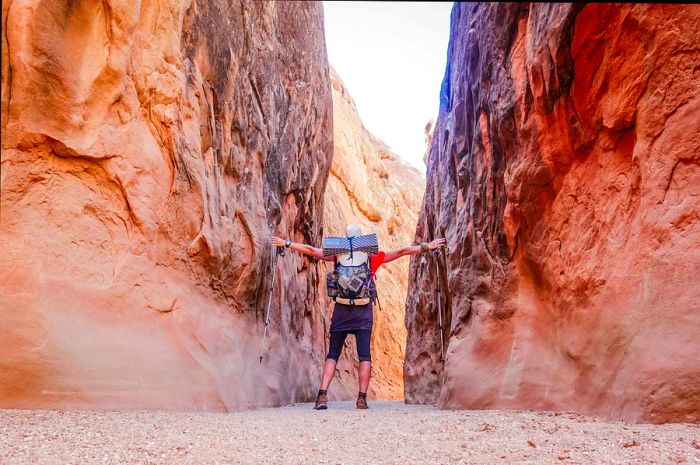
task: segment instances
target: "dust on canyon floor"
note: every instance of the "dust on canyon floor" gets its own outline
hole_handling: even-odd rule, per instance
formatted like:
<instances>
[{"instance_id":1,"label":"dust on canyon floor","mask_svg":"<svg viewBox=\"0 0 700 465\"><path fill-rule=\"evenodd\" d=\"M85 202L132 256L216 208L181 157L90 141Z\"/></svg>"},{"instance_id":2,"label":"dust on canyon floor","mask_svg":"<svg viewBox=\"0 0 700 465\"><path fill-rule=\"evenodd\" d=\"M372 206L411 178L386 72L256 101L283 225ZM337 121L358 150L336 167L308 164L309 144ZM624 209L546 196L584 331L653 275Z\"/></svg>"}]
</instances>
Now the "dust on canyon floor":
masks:
<instances>
[{"instance_id":1,"label":"dust on canyon floor","mask_svg":"<svg viewBox=\"0 0 700 465\"><path fill-rule=\"evenodd\" d=\"M296 464L301 463L356 464L377 463L388 464L445 463L473 464L516 463L520 464L579 463L583 464L700 463L700 426L688 424L649 425L606 421L573 413L534 412L498 410L474 411L441 411L429 406L406 405L401 402L370 402L370 411L355 410L353 402L332 402L328 411L313 411L310 403L235 413L119 412L0 410L0 464L63 464L84 463L117 464L184 463L190 464L247 463Z\"/></svg>"}]
</instances>

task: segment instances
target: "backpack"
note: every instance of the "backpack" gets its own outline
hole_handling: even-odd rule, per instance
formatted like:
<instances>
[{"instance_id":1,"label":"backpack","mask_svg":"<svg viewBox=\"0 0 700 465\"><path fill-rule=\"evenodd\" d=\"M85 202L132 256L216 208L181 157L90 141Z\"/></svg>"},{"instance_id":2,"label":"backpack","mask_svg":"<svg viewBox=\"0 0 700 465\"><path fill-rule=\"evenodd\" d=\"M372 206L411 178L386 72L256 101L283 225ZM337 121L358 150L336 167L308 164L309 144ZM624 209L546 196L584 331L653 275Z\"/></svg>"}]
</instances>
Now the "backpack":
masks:
<instances>
[{"instance_id":1,"label":"backpack","mask_svg":"<svg viewBox=\"0 0 700 465\"><path fill-rule=\"evenodd\" d=\"M326 280L328 297L335 301L338 297L350 300L352 305L354 300L369 298L373 303L377 298L377 292L374 280L374 275L371 271L369 262L371 256L368 252L368 257L367 261L360 264L351 266L342 264L338 262L337 257L334 261L334 270L327 273Z\"/></svg>"}]
</instances>

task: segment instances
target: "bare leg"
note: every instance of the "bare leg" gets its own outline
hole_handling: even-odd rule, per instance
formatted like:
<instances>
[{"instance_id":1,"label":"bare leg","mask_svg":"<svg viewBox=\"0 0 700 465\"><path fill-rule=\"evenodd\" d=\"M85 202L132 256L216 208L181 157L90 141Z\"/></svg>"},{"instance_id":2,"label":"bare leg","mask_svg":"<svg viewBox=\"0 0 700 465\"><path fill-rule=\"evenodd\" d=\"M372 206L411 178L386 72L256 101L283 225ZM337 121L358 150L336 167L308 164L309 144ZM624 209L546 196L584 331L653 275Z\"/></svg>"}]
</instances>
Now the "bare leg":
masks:
<instances>
[{"instance_id":1,"label":"bare leg","mask_svg":"<svg viewBox=\"0 0 700 465\"><path fill-rule=\"evenodd\" d=\"M359 363L358 373L359 383L359 392L367 392L369 384L371 373L371 362L367 361L363 361Z\"/></svg>"},{"instance_id":2,"label":"bare leg","mask_svg":"<svg viewBox=\"0 0 700 465\"><path fill-rule=\"evenodd\" d=\"M336 368L336 360L330 359L326 359L324 366L320 390L327 390L334 376Z\"/></svg>"}]
</instances>

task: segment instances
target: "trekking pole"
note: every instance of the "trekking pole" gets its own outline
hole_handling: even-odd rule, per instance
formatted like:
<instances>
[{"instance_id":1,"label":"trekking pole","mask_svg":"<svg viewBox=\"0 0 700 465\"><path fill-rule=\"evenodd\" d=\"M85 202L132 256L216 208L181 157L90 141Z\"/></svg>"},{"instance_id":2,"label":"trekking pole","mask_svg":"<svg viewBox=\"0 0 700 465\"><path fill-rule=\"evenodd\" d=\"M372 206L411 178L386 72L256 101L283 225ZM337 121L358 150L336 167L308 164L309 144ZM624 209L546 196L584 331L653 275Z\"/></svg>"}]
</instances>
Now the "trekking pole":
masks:
<instances>
[{"instance_id":1,"label":"trekking pole","mask_svg":"<svg viewBox=\"0 0 700 465\"><path fill-rule=\"evenodd\" d=\"M440 273L439 264L439 257L440 253L439 249L435 249L433 253L435 258L437 279L437 295L438 317L438 323L440 335L440 343L441 361L444 365L445 360L444 355L444 340L443 321L442 316L441 293Z\"/></svg>"},{"instance_id":2,"label":"trekking pole","mask_svg":"<svg viewBox=\"0 0 700 465\"><path fill-rule=\"evenodd\" d=\"M275 278L277 257L285 255L284 247L278 246L276 249L275 256L273 261L272 274L272 279L268 302L265 316L264 325L264 329L259 360L260 365L262 362L264 351L266 336L270 322L270 315L271 303L273 295Z\"/></svg>"}]
</instances>

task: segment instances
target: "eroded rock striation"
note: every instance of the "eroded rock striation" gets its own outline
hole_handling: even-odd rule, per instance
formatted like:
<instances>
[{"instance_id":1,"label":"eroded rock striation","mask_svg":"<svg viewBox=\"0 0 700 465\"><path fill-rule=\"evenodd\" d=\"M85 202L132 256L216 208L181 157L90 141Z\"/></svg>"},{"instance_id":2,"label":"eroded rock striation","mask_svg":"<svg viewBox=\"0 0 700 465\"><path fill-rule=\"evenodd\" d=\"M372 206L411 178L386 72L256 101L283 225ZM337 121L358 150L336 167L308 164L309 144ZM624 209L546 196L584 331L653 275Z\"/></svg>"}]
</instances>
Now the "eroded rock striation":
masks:
<instances>
[{"instance_id":1,"label":"eroded rock striation","mask_svg":"<svg viewBox=\"0 0 700 465\"><path fill-rule=\"evenodd\" d=\"M323 195L332 156L332 105L320 3L195 0L191 2L17 0L3 3L2 62L2 183L0 264L0 407L34 408L236 409L310 399L314 395L325 350L322 300L318 290L321 275L317 264L292 253L279 260L272 306L272 324L264 363L258 365L258 350L274 262L269 237L275 232L309 243L320 242Z\"/></svg>"},{"instance_id":2,"label":"eroded rock striation","mask_svg":"<svg viewBox=\"0 0 700 465\"><path fill-rule=\"evenodd\" d=\"M324 202L324 233L330 235L344 235L346 224L353 223L360 225L365 233L377 232L381 249L390 249L410 245L413 240L420 204L425 186L425 178L418 170L408 165L363 126L353 100L337 73L331 68L333 111L334 154ZM403 399L403 360L405 348L406 332L404 320L409 261L404 257L382 266L378 272L376 279L381 307L375 304L373 336L371 346L373 362L370 397L382 399ZM356 367L357 357L354 339L350 336L338 366L339 373L330 391L331 396L339 398L355 398L357 391ZM330 263L325 266L329 272L332 267ZM330 323L331 306L328 314Z\"/></svg>"},{"instance_id":3,"label":"eroded rock striation","mask_svg":"<svg viewBox=\"0 0 700 465\"><path fill-rule=\"evenodd\" d=\"M440 357L435 294L436 266L431 257L412 259L407 307L408 342L405 368L406 398L412 402L438 402L443 408L483 408L496 407L570 410L646 422L700 422L700 292L695 271L700 268L700 13L698 5L522 4L457 3L453 9L448 64L441 95L441 107L429 156L426 193L417 230L417 239L446 236L450 249L441 268L448 345L444 370Z\"/></svg>"}]
</instances>

